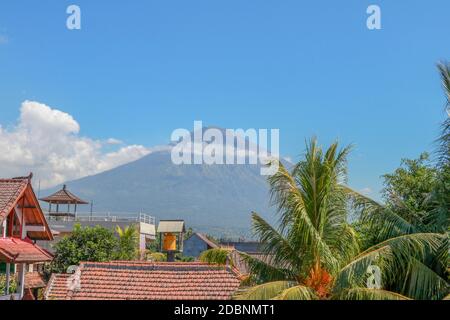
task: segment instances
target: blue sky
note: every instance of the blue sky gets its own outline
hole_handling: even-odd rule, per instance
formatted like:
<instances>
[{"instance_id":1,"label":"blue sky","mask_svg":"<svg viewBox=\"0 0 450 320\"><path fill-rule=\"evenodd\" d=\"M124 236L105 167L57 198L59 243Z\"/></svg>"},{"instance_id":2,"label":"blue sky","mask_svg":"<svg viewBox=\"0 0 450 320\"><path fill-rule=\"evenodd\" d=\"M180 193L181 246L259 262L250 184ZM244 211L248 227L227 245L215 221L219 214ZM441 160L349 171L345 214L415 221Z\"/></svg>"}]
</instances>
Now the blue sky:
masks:
<instances>
[{"instance_id":1,"label":"blue sky","mask_svg":"<svg viewBox=\"0 0 450 320\"><path fill-rule=\"evenodd\" d=\"M350 183L356 189L370 188L375 192L381 189L380 175L396 169L403 157L416 157L423 151L432 149L440 123L444 118L444 99L435 66L436 62L450 57L448 15L450 4L449 0L419 1L382 1L378 0L314 1L231 0L223 1L143 1L28 1L17 0L0 2L0 123L3 127L15 125L23 100L37 101L71 114L81 126L80 135L97 139L118 138L129 144L152 146L167 143L173 130L177 128L192 128L194 120L202 120L204 124L230 128L280 128L281 154L297 159L303 150L305 139L315 134L324 146L337 138L343 144L353 143L355 147L349 163ZM371 31L366 28L366 9L370 3L380 5L382 12L382 30ZM71 4L79 5L82 13L82 29L71 31L66 28L66 7Z\"/></svg>"}]
</instances>

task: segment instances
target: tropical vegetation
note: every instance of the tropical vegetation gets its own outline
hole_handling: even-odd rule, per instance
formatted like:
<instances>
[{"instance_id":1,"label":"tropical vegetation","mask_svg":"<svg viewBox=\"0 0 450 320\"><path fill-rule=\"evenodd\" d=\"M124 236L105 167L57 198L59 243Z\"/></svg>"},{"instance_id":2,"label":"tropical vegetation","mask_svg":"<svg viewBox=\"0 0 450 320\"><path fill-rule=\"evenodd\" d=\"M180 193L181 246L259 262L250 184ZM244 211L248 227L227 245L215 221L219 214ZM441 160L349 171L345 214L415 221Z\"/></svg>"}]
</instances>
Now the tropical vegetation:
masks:
<instances>
[{"instance_id":1,"label":"tropical vegetation","mask_svg":"<svg viewBox=\"0 0 450 320\"><path fill-rule=\"evenodd\" d=\"M266 258L263 260L241 253L250 268L255 285L241 292L236 299L376 299L430 299L437 300L446 298L449 294L448 271L448 243L450 192L449 187L450 125L448 116L443 125L442 134L438 141L437 162L435 167L428 165L428 155L424 154L417 160L404 160L401 167L392 174L385 175L384 204L379 203L347 187L347 173L346 160L351 147L338 148L337 142L324 151L314 138L307 143L304 159L288 170L279 162L279 171L269 178L272 199L279 212L279 224L274 228L256 213L252 216L255 235L261 240ZM439 64L439 69L446 94L448 107L450 99L450 69L448 64ZM356 215L359 222L350 224L351 217ZM365 234L363 238L358 232Z\"/></svg>"},{"instance_id":2,"label":"tropical vegetation","mask_svg":"<svg viewBox=\"0 0 450 320\"><path fill-rule=\"evenodd\" d=\"M53 261L50 266L51 272L65 273L70 266L77 265L82 261L103 262L115 260L134 260L138 258L138 239L137 230L133 227L127 227L123 229L117 226L116 235L112 230L99 226L82 228L78 223L71 234L65 237L55 245L55 256Z\"/></svg>"}]
</instances>

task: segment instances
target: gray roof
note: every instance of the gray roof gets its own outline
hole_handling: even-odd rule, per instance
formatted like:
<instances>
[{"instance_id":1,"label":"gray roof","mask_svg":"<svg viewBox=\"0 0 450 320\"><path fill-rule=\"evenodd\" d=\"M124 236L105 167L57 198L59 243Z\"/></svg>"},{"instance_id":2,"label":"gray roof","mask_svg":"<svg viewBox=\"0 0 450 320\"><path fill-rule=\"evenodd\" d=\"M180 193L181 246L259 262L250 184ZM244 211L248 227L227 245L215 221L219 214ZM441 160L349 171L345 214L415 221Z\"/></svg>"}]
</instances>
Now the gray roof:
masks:
<instances>
[{"instance_id":1,"label":"gray roof","mask_svg":"<svg viewBox=\"0 0 450 320\"><path fill-rule=\"evenodd\" d=\"M159 223L157 230L158 233L171 232L178 233L185 232L185 222L182 220L161 220Z\"/></svg>"}]
</instances>

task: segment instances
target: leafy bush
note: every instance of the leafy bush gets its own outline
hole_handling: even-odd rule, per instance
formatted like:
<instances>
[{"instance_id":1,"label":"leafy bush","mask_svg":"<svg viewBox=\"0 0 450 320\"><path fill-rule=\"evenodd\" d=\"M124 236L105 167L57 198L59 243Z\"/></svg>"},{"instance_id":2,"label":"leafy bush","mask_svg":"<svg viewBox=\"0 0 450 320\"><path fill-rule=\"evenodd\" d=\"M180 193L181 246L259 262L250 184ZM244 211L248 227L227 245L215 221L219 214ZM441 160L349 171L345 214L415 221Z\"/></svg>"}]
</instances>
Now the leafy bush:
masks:
<instances>
[{"instance_id":1,"label":"leafy bush","mask_svg":"<svg viewBox=\"0 0 450 320\"><path fill-rule=\"evenodd\" d=\"M163 253L157 252L149 252L149 250L146 254L146 259L147 261L158 262L163 262L167 261L167 255Z\"/></svg>"},{"instance_id":2,"label":"leafy bush","mask_svg":"<svg viewBox=\"0 0 450 320\"><path fill-rule=\"evenodd\" d=\"M6 275L4 274L0 274L0 295L3 295L5 291L6 287ZM14 275L11 275L10 280L10 291L8 292L12 293L16 291L16 281Z\"/></svg>"},{"instance_id":3,"label":"leafy bush","mask_svg":"<svg viewBox=\"0 0 450 320\"><path fill-rule=\"evenodd\" d=\"M212 264L226 265L228 263L226 262L232 263L231 259L228 259L228 258L230 251L225 249L217 248L215 249L211 249L203 252L199 258L200 261Z\"/></svg>"},{"instance_id":4,"label":"leafy bush","mask_svg":"<svg viewBox=\"0 0 450 320\"><path fill-rule=\"evenodd\" d=\"M56 244L56 248L55 257L52 264L52 272L62 273L66 272L68 267L74 265L78 265L81 261L102 262L116 260L121 254L121 249L119 240L115 235L113 231L100 226L82 228L79 224L75 226L72 234L64 238Z\"/></svg>"}]
</instances>

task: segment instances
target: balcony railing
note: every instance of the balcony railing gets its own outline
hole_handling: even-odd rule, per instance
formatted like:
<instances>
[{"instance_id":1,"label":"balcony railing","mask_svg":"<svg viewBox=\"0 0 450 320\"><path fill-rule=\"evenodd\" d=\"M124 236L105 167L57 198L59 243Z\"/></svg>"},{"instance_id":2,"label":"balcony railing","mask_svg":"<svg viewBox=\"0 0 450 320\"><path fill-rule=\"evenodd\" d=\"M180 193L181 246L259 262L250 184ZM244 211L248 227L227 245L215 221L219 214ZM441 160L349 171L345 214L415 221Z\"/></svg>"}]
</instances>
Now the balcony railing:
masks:
<instances>
[{"instance_id":1,"label":"balcony railing","mask_svg":"<svg viewBox=\"0 0 450 320\"><path fill-rule=\"evenodd\" d=\"M64 212L57 213L61 216L53 216L46 212L45 211L45 216L48 222L49 221L80 222L131 222L138 223L138 222L156 225L156 221L155 217L144 213L140 213L136 214L135 213L115 212L94 212L90 213L82 212L77 212L75 216L71 213L69 213L73 216L64 216ZM52 214L56 214L53 211Z\"/></svg>"}]
</instances>

